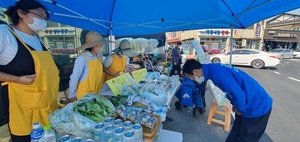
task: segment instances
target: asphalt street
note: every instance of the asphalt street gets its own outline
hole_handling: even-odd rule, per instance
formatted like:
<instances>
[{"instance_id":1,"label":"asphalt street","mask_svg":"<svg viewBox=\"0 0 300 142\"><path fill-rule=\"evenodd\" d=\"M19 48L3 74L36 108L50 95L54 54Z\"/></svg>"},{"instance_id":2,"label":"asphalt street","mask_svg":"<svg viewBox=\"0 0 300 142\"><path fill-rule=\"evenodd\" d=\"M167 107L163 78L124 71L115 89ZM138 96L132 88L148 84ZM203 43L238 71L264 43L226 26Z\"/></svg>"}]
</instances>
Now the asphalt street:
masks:
<instances>
[{"instance_id":1,"label":"asphalt street","mask_svg":"<svg viewBox=\"0 0 300 142\"><path fill-rule=\"evenodd\" d=\"M300 59L283 59L278 67L274 68L254 69L250 67L235 66L238 68L246 72L258 81L272 97L274 101L272 111L266 131L260 141L261 142L300 142L300 116L299 112L300 104ZM168 113L168 117L172 118L173 122L168 120L163 123L163 128L169 130L183 133L183 142L224 142L229 132L224 131L221 125L214 123L211 125L207 125L207 120L210 103L212 99L212 96L206 96L207 107L206 110L207 112L201 115L197 118L193 118L191 108L185 108L180 111L175 110L174 104L177 99L178 98L174 97L171 104L171 109Z\"/></svg>"}]
</instances>

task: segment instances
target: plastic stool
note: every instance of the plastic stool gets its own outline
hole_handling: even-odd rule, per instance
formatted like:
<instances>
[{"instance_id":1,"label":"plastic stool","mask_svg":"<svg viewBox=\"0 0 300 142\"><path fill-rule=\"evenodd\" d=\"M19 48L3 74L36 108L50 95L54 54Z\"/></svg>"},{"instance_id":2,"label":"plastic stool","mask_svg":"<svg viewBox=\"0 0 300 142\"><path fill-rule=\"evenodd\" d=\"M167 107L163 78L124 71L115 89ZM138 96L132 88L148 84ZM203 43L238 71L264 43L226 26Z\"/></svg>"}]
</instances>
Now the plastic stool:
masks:
<instances>
[{"instance_id":1,"label":"plastic stool","mask_svg":"<svg viewBox=\"0 0 300 142\"><path fill-rule=\"evenodd\" d=\"M207 124L211 125L211 122L214 122L219 124L224 125L224 129L225 131L229 131L230 130L231 118L231 105L229 101L227 101L227 103L223 106L218 106L218 105L215 100L214 98L213 101L212 101L208 117ZM216 119L212 117L216 114L217 114L221 115L225 117L225 121ZM223 111L218 110L218 109L222 109Z\"/></svg>"}]
</instances>

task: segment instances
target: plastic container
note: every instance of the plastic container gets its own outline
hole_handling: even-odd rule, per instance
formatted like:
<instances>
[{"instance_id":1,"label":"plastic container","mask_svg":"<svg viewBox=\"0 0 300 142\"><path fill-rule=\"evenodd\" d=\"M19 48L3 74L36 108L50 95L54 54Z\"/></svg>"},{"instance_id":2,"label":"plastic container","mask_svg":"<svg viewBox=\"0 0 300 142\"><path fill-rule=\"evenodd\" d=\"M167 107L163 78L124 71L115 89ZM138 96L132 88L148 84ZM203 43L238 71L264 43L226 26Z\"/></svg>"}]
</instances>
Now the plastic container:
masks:
<instances>
[{"instance_id":1,"label":"plastic container","mask_svg":"<svg viewBox=\"0 0 300 142\"><path fill-rule=\"evenodd\" d=\"M97 142L103 142L104 140L104 136L105 138L104 133L105 124L104 123L100 123L96 125L94 129L94 141Z\"/></svg>"},{"instance_id":2,"label":"plastic container","mask_svg":"<svg viewBox=\"0 0 300 142\"><path fill-rule=\"evenodd\" d=\"M161 124L157 132L153 141L154 142L158 142L160 139L160 135L162 131L163 124L161 122Z\"/></svg>"},{"instance_id":3,"label":"plastic container","mask_svg":"<svg viewBox=\"0 0 300 142\"><path fill-rule=\"evenodd\" d=\"M133 130L129 130L125 132L123 137L123 141L126 142L136 142L135 139L135 134Z\"/></svg>"},{"instance_id":4,"label":"plastic container","mask_svg":"<svg viewBox=\"0 0 300 142\"><path fill-rule=\"evenodd\" d=\"M137 124L139 123L133 125L133 130L135 134L135 141L138 142L143 142L143 130L141 124Z\"/></svg>"},{"instance_id":5,"label":"plastic container","mask_svg":"<svg viewBox=\"0 0 300 142\"><path fill-rule=\"evenodd\" d=\"M47 125L45 126L44 127L44 134L42 138L42 141L45 142L55 142L56 140L56 134L54 130L52 128L51 130L51 125Z\"/></svg>"},{"instance_id":6,"label":"plastic container","mask_svg":"<svg viewBox=\"0 0 300 142\"><path fill-rule=\"evenodd\" d=\"M33 128L30 133L31 141L32 142L40 142L43 136L44 132L44 130L41 126L39 122L35 122L33 125Z\"/></svg>"},{"instance_id":7,"label":"plastic container","mask_svg":"<svg viewBox=\"0 0 300 142\"><path fill-rule=\"evenodd\" d=\"M65 135L61 137L58 139L58 142L71 142L71 138L70 135Z\"/></svg>"},{"instance_id":8,"label":"plastic container","mask_svg":"<svg viewBox=\"0 0 300 142\"><path fill-rule=\"evenodd\" d=\"M112 142L114 134L114 126L113 125L109 125L105 127L104 132L104 142Z\"/></svg>"},{"instance_id":9,"label":"plastic container","mask_svg":"<svg viewBox=\"0 0 300 142\"><path fill-rule=\"evenodd\" d=\"M114 133L113 142L123 142L123 138L124 134L125 131L123 127L119 127L115 129Z\"/></svg>"},{"instance_id":10,"label":"plastic container","mask_svg":"<svg viewBox=\"0 0 300 142\"><path fill-rule=\"evenodd\" d=\"M132 122L130 121L125 121L123 124L123 129L124 127L125 131L132 130Z\"/></svg>"}]
</instances>

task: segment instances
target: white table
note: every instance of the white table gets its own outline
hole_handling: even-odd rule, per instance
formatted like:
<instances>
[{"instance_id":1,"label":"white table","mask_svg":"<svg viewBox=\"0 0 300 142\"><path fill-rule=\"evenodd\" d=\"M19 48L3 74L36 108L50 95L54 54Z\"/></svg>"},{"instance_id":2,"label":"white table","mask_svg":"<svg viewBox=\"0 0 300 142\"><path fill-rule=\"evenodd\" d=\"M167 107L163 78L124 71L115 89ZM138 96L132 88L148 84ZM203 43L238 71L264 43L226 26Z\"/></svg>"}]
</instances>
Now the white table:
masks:
<instances>
[{"instance_id":1,"label":"white table","mask_svg":"<svg viewBox=\"0 0 300 142\"><path fill-rule=\"evenodd\" d=\"M166 92L168 98L166 103L165 104L165 105L170 106L170 104L172 100L173 97L180 88L181 84L179 81L176 86L173 86L169 88Z\"/></svg>"},{"instance_id":2,"label":"white table","mask_svg":"<svg viewBox=\"0 0 300 142\"><path fill-rule=\"evenodd\" d=\"M182 133L173 131L166 130L162 129L162 131L159 136L157 142L181 142L183 141L183 137Z\"/></svg>"}]
</instances>

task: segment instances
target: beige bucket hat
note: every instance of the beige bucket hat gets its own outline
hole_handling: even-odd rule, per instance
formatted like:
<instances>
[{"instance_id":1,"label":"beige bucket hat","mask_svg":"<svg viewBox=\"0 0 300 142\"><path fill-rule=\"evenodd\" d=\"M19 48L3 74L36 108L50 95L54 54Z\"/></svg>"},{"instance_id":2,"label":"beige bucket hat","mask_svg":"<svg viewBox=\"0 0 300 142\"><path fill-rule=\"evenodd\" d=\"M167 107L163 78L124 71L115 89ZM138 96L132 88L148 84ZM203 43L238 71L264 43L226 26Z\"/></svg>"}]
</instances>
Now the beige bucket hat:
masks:
<instances>
[{"instance_id":1,"label":"beige bucket hat","mask_svg":"<svg viewBox=\"0 0 300 142\"><path fill-rule=\"evenodd\" d=\"M94 31L91 31L87 33L86 36L86 43L79 47L78 50L80 50L93 47L94 46L96 46L100 44L105 44L110 43L113 41L108 41L103 39L103 38L99 33Z\"/></svg>"},{"instance_id":2,"label":"beige bucket hat","mask_svg":"<svg viewBox=\"0 0 300 142\"><path fill-rule=\"evenodd\" d=\"M124 39L125 40L122 40L118 48L114 49L115 50L111 51L119 54L122 54L129 57L134 57L138 55L138 53L136 51L132 50L130 46L130 42L128 40Z\"/></svg>"}]
</instances>

